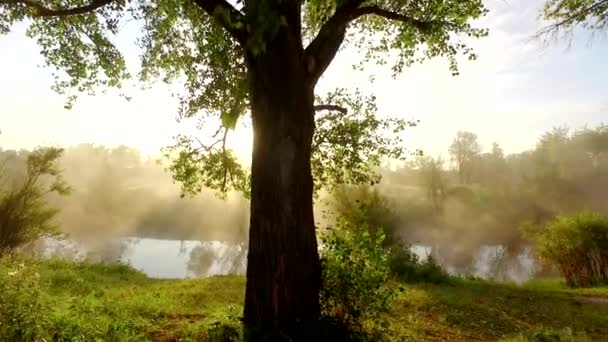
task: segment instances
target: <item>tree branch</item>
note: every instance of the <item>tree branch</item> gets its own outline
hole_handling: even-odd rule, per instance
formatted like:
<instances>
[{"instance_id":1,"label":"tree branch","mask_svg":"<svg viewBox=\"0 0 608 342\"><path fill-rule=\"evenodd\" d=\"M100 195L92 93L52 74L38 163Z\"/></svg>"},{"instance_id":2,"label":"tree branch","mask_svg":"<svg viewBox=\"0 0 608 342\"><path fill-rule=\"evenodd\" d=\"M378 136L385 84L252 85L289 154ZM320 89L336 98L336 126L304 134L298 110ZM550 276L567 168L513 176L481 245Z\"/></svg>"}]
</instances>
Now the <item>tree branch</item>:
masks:
<instances>
[{"instance_id":1,"label":"tree branch","mask_svg":"<svg viewBox=\"0 0 608 342\"><path fill-rule=\"evenodd\" d=\"M365 15L376 15L385 18L389 20L396 21L410 25L420 30L425 30L429 29L432 25L437 24L444 24L444 22L432 21L425 21L410 17L409 16L383 9L377 6L367 6L358 8L352 13L352 17L351 21L356 19Z\"/></svg>"},{"instance_id":2,"label":"tree branch","mask_svg":"<svg viewBox=\"0 0 608 342\"><path fill-rule=\"evenodd\" d=\"M447 24L444 22L419 20L393 11L383 9L377 6L367 6L359 7L365 1L361 0L350 0L336 10L333 16L322 26L317 35L305 50L304 55L304 60L311 84L315 84L334 58L344 39L347 27L353 21L365 15L374 15L413 26L420 30L426 30L437 24Z\"/></svg>"},{"instance_id":3,"label":"tree branch","mask_svg":"<svg viewBox=\"0 0 608 342\"><path fill-rule=\"evenodd\" d=\"M564 26L575 25L574 23L577 21L582 21L580 16L586 17L593 13L597 11L604 11L608 10L608 0L601 0L572 14L568 15L563 19L557 22L550 25L546 26L539 30L535 36L538 38L542 36L547 36L553 32L557 32L560 28ZM549 14L544 17L558 15L559 8Z\"/></svg>"},{"instance_id":4,"label":"tree branch","mask_svg":"<svg viewBox=\"0 0 608 342\"><path fill-rule=\"evenodd\" d=\"M221 185L219 189L221 192L225 192L227 188L228 175L230 172L230 180L234 183L232 174L229 170L228 159L227 140L229 129L220 125L220 126L213 136L215 139L223 130L223 134L217 139L210 144L205 144L197 137L193 137L198 143L201 146L197 148L192 148L188 153L192 155L200 153L205 153L210 156L216 152L221 154L222 177L222 181ZM221 144L219 148L217 144Z\"/></svg>"},{"instance_id":5,"label":"tree branch","mask_svg":"<svg viewBox=\"0 0 608 342\"><path fill-rule=\"evenodd\" d=\"M103 7L115 1L116 0L94 0L87 5L76 7L60 9L53 9L46 7L38 1L32 0L4 0L0 2L0 3L11 4L22 4L33 9L34 11L34 16L39 17L49 17L62 16L79 15L89 13L94 11L99 8Z\"/></svg>"},{"instance_id":6,"label":"tree branch","mask_svg":"<svg viewBox=\"0 0 608 342\"><path fill-rule=\"evenodd\" d=\"M332 17L325 23L321 27L317 35L309 45L305 49L303 59L308 77L308 81L311 86L314 86L320 77L332 61L344 39L348 23L351 21L350 17L352 12L360 6L364 0L351 0L345 2L339 7L336 10Z\"/></svg>"},{"instance_id":7,"label":"tree branch","mask_svg":"<svg viewBox=\"0 0 608 342\"><path fill-rule=\"evenodd\" d=\"M314 108L315 111L321 111L325 110L332 111L338 111L344 114L347 114L347 109L343 107L338 105L325 104L323 105L315 105Z\"/></svg>"},{"instance_id":8,"label":"tree branch","mask_svg":"<svg viewBox=\"0 0 608 342\"><path fill-rule=\"evenodd\" d=\"M244 15L225 0L192 0L208 14L214 17L220 25L232 35L240 44L244 46L247 40L247 35Z\"/></svg>"},{"instance_id":9,"label":"tree branch","mask_svg":"<svg viewBox=\"0 0 608 342\"><path fill-rule=\"evenodd\" d=\"M226 144L228 132L228 128L226 127L225 126L222 141L222 149L223 159L222 161L224 170L223 179L221 190L226 191L227 180L228 168L227 163Z\"/></svg>"}]
</instances>

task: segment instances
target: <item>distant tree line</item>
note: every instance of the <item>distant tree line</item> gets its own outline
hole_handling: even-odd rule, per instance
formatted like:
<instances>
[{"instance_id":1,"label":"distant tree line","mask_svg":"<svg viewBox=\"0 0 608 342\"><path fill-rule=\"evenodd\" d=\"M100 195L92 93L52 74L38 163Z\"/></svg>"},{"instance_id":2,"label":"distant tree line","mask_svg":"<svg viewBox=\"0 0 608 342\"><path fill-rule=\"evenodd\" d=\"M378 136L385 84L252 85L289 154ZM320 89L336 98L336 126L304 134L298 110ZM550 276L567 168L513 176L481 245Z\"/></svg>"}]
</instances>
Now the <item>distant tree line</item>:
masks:
<instances>
[{"instance_id":1,"label":"distant tree line","mask_svg":"<svg viewBox=\"0 0 608 342\"><path fill-rule=\"evenodd\" d=\"M458 132L449 149L449 158L425 156L412 160L398 170L382 170L383 181L375 187L343 187L332 196L332 208L338 212L360 221L361 206L368 214L366 218L371 224L384 226L389 240L401 240L433 247L434 256L440 260L447 260L458 272L469 273L474 265L474 260L483 246L501 246L495 256L497 277L516 264L518 256L533 245L522 236L520 227L527 224L543 225L559 215L568 215L587 210L606 215L608 211L606 192L608 188L608 126L600 125L593 128L570 129L563 127L554 129L542 135L534 149L506 156L501 147L495 142L485 153L474 132Z\"/></svg>"},{"instance_id":2,"label":"distant tree line","mask_svg":"<svg viewBox=\"0 0 608 342\"><path fill-rule=\"evenodd\" d=\"M143 157L138 150L124 146L112 148L90 144L82 144L60 150L54 148L62 154L54 155L53 166L69 184L72 190L69 196L57 196L52 193L40 194L47 204L57 210L54 220L62 232L77 240L92 240L102 238L128 236L170 239L199 239L232 241L244 239L242 231L247 224L248 202L240 196L232 196L226 203L208 191L196 197L180 198L179 187L173 183L171 177L157 160ZM24 177L27 173L29 160L43 150L29 151L0 150L0 162L2 166L2 176L13 183L3 182L0 187L4 191L13 191L15 179Z\"/></svg>"}]
</instances>

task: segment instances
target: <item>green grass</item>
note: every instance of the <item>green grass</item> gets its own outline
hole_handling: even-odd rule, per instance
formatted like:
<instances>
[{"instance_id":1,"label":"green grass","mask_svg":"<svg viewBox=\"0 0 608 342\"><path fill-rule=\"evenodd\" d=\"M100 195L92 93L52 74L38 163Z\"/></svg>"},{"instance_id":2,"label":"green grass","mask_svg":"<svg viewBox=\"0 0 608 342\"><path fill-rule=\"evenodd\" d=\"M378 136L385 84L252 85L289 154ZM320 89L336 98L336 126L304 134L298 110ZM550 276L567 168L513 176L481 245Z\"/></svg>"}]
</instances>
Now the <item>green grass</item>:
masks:
<instances>
[{"instance_id":1,"label":"green grass","mask_svg":"<svg viewBox=\"0 0 608 342\"><path fill-rule=\"evenodd\" d=\"M411 285L401 302L396 305L391 315L391 326L396 329L396 333L415 341L492 341L520 338L512 341L526 341L525 336L536 334L543 331L561 331L568 328L575 335L584 335L593 341L608 341L608 305L595 305L578 300L576 296L589 294L593 289L571 290L560 286L558 281L552 281L550 286L539 286L532 283L523 286L475 280L458 280L451 285L440 286L425 284ZM606 289L599 289L596 294L603 294L607 296Z\"/></svg>"},{"instance_id":2,"label":"green grass","mask_svg":"<svg viewBox=\"0 0 608 342\"><path fill-rule=\"evenodd\" d=\"M127 266L121 265L80 263L56 260L45 262L25 262L24 270L32 274L39 274L40 284L44 291L43 297L48 311L43 314L49 322L45 328L47 335L61 340L70 341L112 340L116 341L147 340L167 341L176 340L204 340L205 331L215 322L229 320L228 315L238 315L242 310L245 280L241 277L218 277L190 280L165 280L151 279ZM13 262L10 266L5 262L3 266L0 262L0 275L15 269Z\"/></svg>"},{"instance_id":3,"label":"green grass","mask_svg":"<svg viewBox=\"0 0 608 342\"><path fill-rule=\"evenodd\" d=\"M35 329L38 323L47 340L82 341L199 341L208 341L214 322L233 322L242 309L245 280L241 277L230 276L191 280L153 280L127 266L117 265L80 263L52 260L48 261L25 261L23 267L16 266L19 262L0 261L0 282L14 286L0 294L0 304L12 301L27 306L37 297L39 306L37 320L23 322L25 329ZM578 300L578 296L595 296L608 298L608 288L568 289L555 280L538 280L522 286L473 280L456 280L450 284L442 285L420 284L406 285L406 291L393 307L389 315L393 340L421 341L608 341L608 305L591 304ZM32 282L15 281L18 275L6 275L16 270L31 275ZM27 292L25 286L39 286L39 292ZM552 335L561 335L562 339L550 339ZM25 307L22 313L32 314Z\"/></svg>"},{"instance_id":4,"label":"green grass","mask_svg":"<svg viewBox=\"0 0 608 342\"><path fill-rule=\"evenodd\" d=\"M536 279L525 284L524 283L524 287L530 289L534 289L544 291L561 292L584 296L608 298L608 285L604 286L591 287L585 288L571 288L565 285L565 282L559 279L551 278L546 278L544 279Z\"/></svg>"}]
</instances>

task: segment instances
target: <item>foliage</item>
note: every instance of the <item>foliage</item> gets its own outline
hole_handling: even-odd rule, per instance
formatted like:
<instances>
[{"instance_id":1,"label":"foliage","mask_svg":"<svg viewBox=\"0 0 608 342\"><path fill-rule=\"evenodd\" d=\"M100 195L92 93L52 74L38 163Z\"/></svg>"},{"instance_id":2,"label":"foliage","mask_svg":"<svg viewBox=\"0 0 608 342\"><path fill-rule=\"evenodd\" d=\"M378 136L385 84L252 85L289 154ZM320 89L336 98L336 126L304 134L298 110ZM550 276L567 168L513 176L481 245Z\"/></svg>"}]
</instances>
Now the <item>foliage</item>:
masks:
<instances>
[{"instance_id":1,"label":"foliage","mask_svg":"<svg viewBox=\"0 0 608 342\"><path fill-rule=\"evenodd\" d=\"M61 232L67 234L72 239L86 243L93 237L139 236L148 238L218 240L237 242L245 241L249 218L249 201L236 193L229 193L226 200L218 199L211 190L206 190L194 198L179 198L180 192L162 164L151 158L145 158L137 149L121 146L111 148L103 145L81 144L66 147L56 165L61 171L62 178L68 181L71 189L69 196L58 196L54 194L44 197L48 206L58 210L55 220L61 224ZM31 151L0 150L0 189L7 189L13 185L9 181L14 179L22 182L27 165L27 159ZM220 211L226 215L216 215ZM96 247L98 241L93 241Z\"/></svg>"},{"instance_id":2,"label":"foliage","mask_svg":"<svg viewBox=\"0 0 608 342\"><path fill-rule=\"evenodd\" d=\"M571 216L559 216L553 221L541 227L528 226L523 228L528 236L535 241L537 253L555 263L558 267L567 284L574 287L608 284L608 218L592 212L582 212Z\"/></svg>"},{"instance_id":3,"label":"foliage","mask_svg":"<svg viewBox=\"0 0 608 342\"><path fill-rule=\"evenodd\" d=\"M0 328L0 337L10 340L27 341L53 340L60 341L72 341L104 339L109 339L118 341L127 340L142 340L141 335L134 333L135 319L125 316L131 313L112 310L107 313L115 316L116 321L109 321L102 318L88 321L81 316L98 311L100 307L97 299L103 292L94 292L88 300L82 300L76 305L70 302L66 303L69 309L65 311L57 310L58 305L51 296L51 290L54 286L67 284L63 282L70 275L64 274L62 278L49 279L44 276L36 265L25 260L10 261L5 259L1 268L4 277L2 283L5 290L0 297L0 301L7 305L3 322L11 322L4 331ZM49 263L51 267L65 267L66 263ZM92 280L84 284L88 287L95 285ZM73 279L82 285L84 279ZM96 267L98 272L102 268Z\"/></svg>"},{"instance_id":4,"label":"foliage","mask_svg":"<svg viewBox=\"0 0 608 342\"><path fill-rule=\"evenodd\" d=\"M390 274L390 263L389 256L383 247L384 234L381 230L371 233L365 226L355 230L349 227L347 223L342 222L321 237L322 244L321 257L323 276L321 295L322 314L326 317L341 322L352 331L368 332L380 337L385 332L386 324L381 314L388 311L398 292L387 284Z\"/></svg>"},{"instance_id":5,"label":"foliage","mask_svg":"<svg viewBox=\"0 0 608 342\"><path fill-rule=\"evenodd\" d=\"M60 260L7 259L0 259L0 285L4 291L0 295L0 322L20 322L3 327L0 323L0 340L21 341L10 337L26 333L33 337L29 341L51 340L56 341L144 341L161 339L198 340L197 338L209 338L213 341L220 341L240 330L238 319L242 309L244 279L234 277L212 278L204 280L178 281L153 280L128 266L118 264L79 262Z\"/></svg>"},{"instance_id":6,"label":"foliage","mask_svg":"<svg viewBox=\"0 0 608 342\"><path fill-rule=\"evenodd\" d=\"M604 0L545 0L542 12L542 16L544 20L551 22L551 24L545 27L539 32L539 36L546 35L553 35L558 34L561 29L568 32L578 25L590 30L605 30L608 26L608 1Z\"/></svg>"},{"instance_id":7,"label":"foliage","mask_svg":"<svg viewBox=\"0 0 608 342\"><path fill-rule=\"evenodd\" d=\"M41 283L40 276L35 270L26 267L24 263L18 263L14 262L7 267L4 264L0 264L0 336L3 340L12 341L37 341L42 340L47 333L49 322L49 318L48 314L50 307L50 302L43 283Z\"/></svg>"},{"instance_id":8,"label":"foliage","mask_svg":"<svg viewBox=\"0 0 608 342\"><path fill-rule=\"evenodd\" d=\"M57 214L57 210L50 207L47 203L47 196L54 193L61 195L67 195L70 189L63 180L58 164L58 160L63 153L63 149L51 148L38 148L28 155L25 170L25 175L21 177L14 175L0 190L0 256L4 255L13 251L17 248L42 236L57 233L57 227L53 220Z\"/></svg>"},{"instance_id":9,"label":"foliage","mask_svg":"<svg viewBox=\"0 0 608 342\"><path fill-rule=\"evenodd\" d=\"M79 264L58 260L42 262L25 259L2 259L0 263L0 278L5 290L0 296L0 302L7 304L7 311L3 310L7 322L12 322L5 331L0 330L0 338L19 341L39 341L43 340L70 341L106 340L121 341L131 340L138 341L146 340L136 330L141 329L141 318L137 317L144 307L138 302L139 309L134 312L128 309L129 305L106 302L103 297L105 293L104 287L116 285L122 281L141 282L143 276L129 267L120 265L83 263ZM68 298L57 298L61 293L79 293L82 297L77 302ZM99 315L101 309L104 313Z\"/></svg>"},{"instance_id":10,"label":"foliage","mask_svg":"<svg viewBox=\"0 0 608 342\"><path fill-rule=\"evenodd\" d=\"M483 37L488 33L486 29L476 28L469 22L488 13L481 1L429 0L423 5L406 1L393 2L345 1L304 1L297 10L302 16L303 22L292 22L292 17L277 13L271 2L261 2L246 7L244 1L233 5L223 1L204 1L180 2L166 0L125 2L108 0L78 1L37 1L0 1L0 34L9 32L14 24L24 21L30 23L27 34L38 42L47 65L54 69L55 90L67 95L69 108L78 94L69 90L93 93L101 88L120 87L130 76L123 55L113 43L124 23L134 20L140 23L141 29L137 42L142 52L139 79L145 83L161 80L167 82L179 81L185 90L180 94L179 119L197 119L199 128L207 127L209 117L215 117L221 126L223 147L229 133L241 118L249 114L249 98L247 56L259 56L281 28L294 26L298 41L305 42L305 60L314 66L315 79L319 78L335 53L326 54L343 46L353 45L363 52L363 62L391 63L394 74L401 72L405 66L434 57L447 57L452 73L457 74L457 58L460 54L476 60L476 55L463 37ZM232 154L224 148L208 148L211 144L195 144L196 139L181 134L167 151L173 161L171 169L186 193L200 191L200 187L207 186L223 191L248 189L248 173L237 164ZM369 106L361 120L346 120L358 114L337 112L319 116L320 128L333 116L338 116L337 127L351 131L354 143L362 143L367 147L353 155L359 146L341 147L332 144L333 154L341 157L330 173L317 168L318 181L323 185L334 185L328 181L368 181L376 178L375 173L365 174L384 151L397 152L391 145L376 140L381 136L374 126L403 126L403 122L375 118ZM330 94L337 101L321 105L339 105L343 100ZM329 146L330 139L321 134L322 144ZM317 162L328 158L322 153L317 156Z\"/></svg>"},{"instance_id":11,"label":"foliage","mask_svg":"<svg viewBox=\"0 0 608 342\"><path fill-rule=\"evenodd\" d=\"M468 184L471 182L472 172L477 157L481 150L481 147L477 141L477 137L474 133L463 131L458 131L456 137L448 149L452 159L455 164L458 171L460 184Z\"/></svg>"},{"instance_id":12,"label":"foliage","mask_svg":"<svg viewBox=\"0 0 608 342\"><path fill-rule=\"evenodd\" d=\"M181 136L176 139L175 144L164 149L166 158L172 161L167 169L172 173L174 180L180 183L182 192L181 196L198 194L205 189L218 189L220 197L225 198L227 192L231 190L242 192L248 199L250 188L250 173L239 162L233 152L225 147L226 136L223 137L221 148L216 148L214 143L208 146L204 145L196 146L194 139L186 136Z\"/></svg>"},{"instance_id":13,"label":"foliage","mask_svg":"<svg viewBox=\"0 0 608 342\"><path fill-rule=\"evenodd\" d=\"M426 191L427 198L433 205L436 210L441 210L446 194L446 182L443 170L444 161L441 157L435 158L425 156L421 156L414 161L414 165L419 171L420 177L419 181Z\"/></svg>"},{"instance_id":14,"label":"foliage","mask_svg":"<svg viewBox=\"0 0 608 342\"><path fill-rule=\"evenodd\" d=\"M206 331L207 338L209 342L235 342L243 340L243 333L242 326L240 319L242 311L242 307L234 305L229 305L225 310L220 312L220 314L215 316L213 322L209 323L208 327Z\"/></svg>"},{"instance_id":15,"label":"foliage","mask_svg":"<svg viewBox=\"0 0 608 342\"><path fill-rule=\"evenodd\" d=\"M375 96L363 96L358 90L351 94L345 89L341 88L316 99L316 103L329 104L317 106L315 133L313 137L311 163L315 192L323 189L331 191L337 186L345 184L374 184L380 182L380 175L377 170L382 162L390 159L399 160L405 159L408 153L404 145L404 133L407 128L416 126L418 122L388 117L384 118L378 116ZM169 167L174 179L181 184L182 194L194 195L200 193L205 188L221 190L220 195L225 195L225 191L237 191L249 196L250 182L250 174L239 162L231 151L225 147L228 131L224 129L224 136L218 137L221 129L214 134L211 142L205 143L198 139L181 135L176 138L175 144L164 149L166 158L171 161Z\"/></svg>"},{"instance_id":16,"label":"foliage","mask_svg":"<svg viewBox=\"0 0 608 342\"><path fill-rule=\"evenodd\" d=\"M411 246L403 244L396 244L390 248L390 266L391 272L396 278L405 283L430 283L434 284L451 283L451 278L445 270L430 255L426 260L422 260L411 250Z\"/></svg>"},{"instance_id":17,"label":"foliage","mask_svg":"<svg viewBox=\"0 0 608 342\"><path fill-rule=\"evenodd\" d=\"M355 186L353 187L339 187L332 194L329 212L333 212L341 229L349 229L355 237L368 231L372 235L381 233L385 234L383 239L382 246L389 257L390 273L401 281L410 283L421 282L440 283L449 281L449 276L431 256L426 260L421 261L415 253L411 250L411 246L402 242L403 238L403 233L400 220L394 208L395 204L387 196L383 195L377 188L366 186Z\"/></svg>"},{"instance_id":18,"label":"foliage","mask_svg":"<svg viewBox=\"0 0 608 342\"><path fill-rule=\"evenodd\" d=\"M316 128L313 138L311 164L315 187L317 191L322 188L330 192L340 185L365 184L374 185L380 181L380 175L377 170L383 160L401 160L405 159L407 152L404 146L403 134L407 127L415 127L419 122L393 118L382 118L377 116L376 98L372 96L364 97L358 91L349 95L345 89L338 89L324 97L317 99L316 103L329 103L340 108L329 107L316 115Z\"/></svg>"},{"instance_id":19,"label":"foliage","mask_svg":"<svg viewBox=\"0 0 608 342\"><path fill-rule=\"evenodd\" d=\"M7 259L0 259L0 286L10 285L10 290L0 292L0 303L9 303L16 309L22 322L36 322L47 341L53 341L52 336L62 337L63 341L108 340L110 331L118 332L114 341L160 340L203 341L215 332L233 332L238 326L238 316L242 309L245 278L231 276L175 280L151 279L127 266L121 265L90 263L78 263L54 259L50 260ZM608 333L608 306L576 301L577 296L608 296L608 287L578 289L565 287L557 278L549 281L536 281L520 286L483 281L457 280L449 284L416 283L402 285L407 289L383 317L390 322L390 328L385 336L391 340L428 341L453 341L466 340L495 341L505 337L522 335L527 338L541 331L565 332L566 327L570 327L573 337L585 332L590 341L601 341ZM26 310L26 303L40 306L41 310ZM5 322L4 315L7 311L0 309L0 322ZM0 335L0 340L15 341L11 338ZM30 323L28 332L37 330ZM8 272L20 271L11 277ZM326 330L337 329L329 326ZM339 339L319 339L335 341Z\"/></svg>"},{"instance_id":20,"label":"foliage","mask_svg":"<svg viewBox=\"0 0 608 342\"><path fill-rule=\"evenodd\" d=\"M475 28L466 21L470 18L478 18L488 13L480 1L458 2L454 1L432 0L422 5L405 1L393 2L384 1L373 3L375 6L363 1L367 8L360 10L361 14L376 12L377 15L363 16L352 23L352 30L348 32L347 43L351 43L361 51L365 51L364 61L371 61L383 65L394 62L392 69L395 74L401 72L406 66L439 56L447 57L450 63L450 69L454 74L458 73L456 57L459 52L471 59L476 59L476 56L464 40L445 40L451 32L458 32L464 37L484 37L488 30ZM323 35L323 24L329 23L333 13L340 13L340 8L348 3L315 1L306 2L304 14L305 30L306 36L311 37L317 32ZM385 56L392 52L398 57L392 61ZM374 42L376 32L382 32L384 36ZM391 12L395 13L394 20L382 15ZM418 50L418 46L424 46L423 51ZM400 16L403 20L396 19Z\"/></svg>"},{"instance_id":21,"label":"foliage","mask_svg":"<svg viewBox=\"0 0 608 342\"><path fill-rule=\"evenodd\" d=\"M186 77L186 113L208 110L226 115L231 113L242 115L247 104L246 75L243 51L237 48L239 43L252 50L261 50L270 38L266 33L281 24L280 19L272 17L269 8L256 14L261 17L268 15L266 25L254 26L259 32L252 32L245 42L232 35L259 19L255 17L244 18L234 12L248 9L239 4L236 9L224 4L208 7L195 2L184 3L165 0L152 3L140 2L129 3L109 1L95 1L87 8L85 2L67 4L63 2L34 4L26 1L3 1L0 19L0 33L7 33L15 23L29 19L33 21L27 34L38 40L48 64L59 69L57 89L64 90L70 86L82 91L92 91L97 85L119 86L122 80L129 77L123 57L111 41L125 20L136 19L144 23L140 45L143 49L141 79L159 78L168 81L184 73ZM480 1L456 2L449 0L433 0L422 6L408 3L375 3L380 12L364 1L348 4L356 8L364 8L354 17L351 33L386 32L386 37L375 45L367 46L369 57L377 52L395 50L399 52L399 59L395 66L397 70L416 61L437 56L447 56L455 69L455 58L459 52L476 58L464 41L450 37L460 34L464 36L484 36L487 30L473 28L467 21L484 15L486 11ZM338 2L326 3L311 1L304 4L304 32L310 37L322 33L332 15L341 11L345 4ZM361 45L373 40L362 35L358 41ZM420 56L415 53L419 45L427 47ZM231 24L227 23L225 15L218 13L232 13Z\"/></svg>"},{"instance_id":22,"label":"foliage","mask_svg":"<svg viewBox=\"0 0 608 342\"><path fill-rule=\"evenodd\" d=\"M484 275L519 281L550 269L530 266L520 256L528 253L532 244L524 238L518 228L524 223L543 224L551 220L559 213L569 214L588 209L608 216L608 206L605 200L605 190L608 185L608 131L605 125L575 129L560 127L551 130L540 136L535 148L520 153L505 155L498 143L478 154L471 170L471 184L459 185L459 175L457 170L448 169L427 157L419 158L394 171L382 169L383 181L376 187L391 207L391 222L398 222L395 235L420 245L431 247L438 263L448 269L463 273L479 272ZM487 246L498 246L493 271L484 267L478 268L477 260L479 255L487 252ZM353 202L358 196L349 192L344 198ZM388 237L392 235L390 225L386 225Z\"/></svg>"},{"instance_id":23,"label":"foliage","mask_svg":"<svg viewBox=\"0 0 608 342\"><path fill-rule=\"evenodd\" d=\"M398 219L393 209L393 203L385 196L381 194L378 188L364 185L354 186L342 186L335 189L328 202L330 208L329 212L333 214L335 220L342 220L347 224L342 228L352 229L357 234L359 229L369 229L371 233L375 233L381 228L385 233L384 246L390 246L397 240L397 236L399 224Z\"/></svg>"},{"instance_id":24,"label":"foliage","mask_svg":"<svg viewBox=\"0 0 608 342\"><path fill-rule=\"evenodd\" d=\"M358 47L368 47L368 60L379 52L397 51L398 57L393 69L398 72L414 61L440 56L449 58L451 71L457 74L456 55L463 54L474 60L476 56L461 35L480 37L487 34L487 30L474 28L469 22L486 14L481 0L430 0L422 4L405 1L379 3L362 0L320 2L238 1L234 5L224 0L198 0L185 2L172 0L136 1L107 0L52 1L4 0L0 2L0 33L7 33L15 22L29 22L28 35L37 39L47 63L66 73L67 77L57 77L56 91L73 88L90 92L100 85L118 87L128 76L123 57L112 42L123 22L133 18L141 24L142 79L185 80L185 116L201 112L203 116L217 115L224 130L221 153L203 146L203 153L191 158L193 149L178 154L177 179L186 182L186 189L199 190L204 184L226 192L229 167L244 174L229 158L225 145L227 134L250 109L254 128L254 165L269 163L274 167L285 167L303 183L284 182L285 186L268 188L273 195L267 196L253 192L252 208L258 208L265 203L270 207L291 202L278 200L283 195L312 218L312 199L309 162L311 138L314 128L314 92L316 84L343 44L349 27L362 32ZM272 296L263 292L272 290L264 286L248 286L247 308L251 308L257 297L268 302L260 312L276 315L296 304L283 298L296 295L287 280L283 296ZM258 221L271 227L283 225L287 222L266 210L252 210L252 234L271 255L280 246L263 236L273 233L274 229L263 229L257 235ZM284 260L296 260L303 255L310 257L309 270L302 278L314 282L319 273L313 231L310 244L298 238ZM298 141L284 153L275 153L276 144L264 153L263 142L291 141ZM264 177L271 177L269 172L252 172L253 189L264 186ZM301 230L313 229L312 222L300 222L292 206L284 212L294 214L294 226ZM300 308L302 314L318 315L316 300L304 301L311 309ZM317 288L311 285L306 292L310 299L318 297ZM277 101L277 88L285 88L285 102ZM251 325L260 318L248 309ZM377 46L374 32L384 33ZM238 189L247 179L233 181ZM303 162L296 168L291 168L295 160ZM305 39L306 32L312 33L313 39ZM252 254L255 262L266 263ZM297 272L293 265L289 265L289 272ZM289 189L303 189L293 193Z\"/></svg>"}]
</instances>

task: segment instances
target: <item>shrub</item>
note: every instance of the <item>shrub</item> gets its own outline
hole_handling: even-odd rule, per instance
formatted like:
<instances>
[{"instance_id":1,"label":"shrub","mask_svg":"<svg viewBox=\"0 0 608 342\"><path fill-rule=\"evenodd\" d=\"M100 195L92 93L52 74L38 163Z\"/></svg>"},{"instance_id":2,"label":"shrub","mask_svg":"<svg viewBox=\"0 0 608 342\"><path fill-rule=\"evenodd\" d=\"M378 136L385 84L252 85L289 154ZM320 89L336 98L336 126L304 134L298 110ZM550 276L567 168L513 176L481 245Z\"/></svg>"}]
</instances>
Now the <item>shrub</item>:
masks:
<instances>
[{"instance_id":1,"label":"shrub","mask_svg":"<svg viewBox=\"0 0 608 342\"><path fill-rule=\"evenodd\" d=\"M50 304L46 295L44 287L40 280L39 274L21 262L20 264L3 262L0 265L0 339L8 341L38 341L43 339L47 331L49 322L46 319L46 315L50 310Z\"/></svg>"},{"instance_id":2,"label":"shrub","mask_svg":"<svg viewBox=\"0 0 608 342\"><path fill-rule=\"evenodd\" d=\"M451 279L447 272L436 262L434 258L430 256L427 260L420 261L417 255L412 251L410 246L405 244L398 244L390 248L390 265L391 273L397 278L403 282L410 283L431 283L435 284L448 283Z\"/></svg>"},{"instance_id":3,"label":"shrub","mask_svg":"<svg viewBox=\"0 0 608 342\"><path fill-rule=\"evenodd\" d=\"M584 212L571 216L559 216L553 221L542 227L524 226L524 234L536 242L536 250L538 254L556 264L567 285L573 287L590 286L602 284L608 284L608 218L592 212Z\"/></svg>"},{"instance_id":4,"label":"shrub","mask_svg":"<svg viewBox=\"0 0 608 342\"><path fill-rule=\"evenodd\" d=\"M357 230L364 227L371 233L375 233L378 228L383 228L385 236L383 243L385 247L394 244L397 240L398 230L400 226L398 217L394 210L394 206L388 197L381 194L377 188L364 185L356 186L344 186L336 188L332 194L329 203L331 210L338 220L342 220L346 224L341 227L353 230Z\"/></svg>"},{"instance_id":5,"label":"shrub","mask_svg":"<svg viewBox=\"0 0 608 342\"><path fill-rule=\"evenodd\" d=\"M389 255L382 245L384 238L383 230L378 230L373 234L365 227L358 229L353 229L346 223L342 222L322 235L323 250L322 248L321 259L323 270L323 283L321 291L321 309L325 320L338 322L352 332L379 337L387 327L387 321L382 318L381 314L387 311L398 293L395 288L387 285L390 274L390 262Z\"/></svg>"},{"instance_id":6,"label":"shrub","mask_svg":"<svg viewBox=\"0 0 608 342\"><path fill-rule=\"evenodd\" d=\"M411 246L401 243L398 232L401 226L398 217L394 211L391 201L380 193L375 187L361 186L350 187L344 186L336 189L332 194L330 203L339 222L341 222L340 229L350 230L356 236L362 233L362 228L374 236L382 226L384 232L382 245L389 256L389 262L391 273L401 280L407 282L422 282L441 283L449 281L449 275L432 259L420 261L416 254L411 251Z\"/></svg>"},{"instance_id":7,"label":"shrub","mask_svg":"<svg viewBox=\"0 0 608 342\"><path fill-rule=\"evenodd\" d=\"M229 305L226 309L217 314L213 321L210 322L206 330L206 337L209 342L231 342L242 341L244 336L241 320L242 307L233 305Z\"/></svg>"},{"instance_id":8,"label":"shrub","mask_svg":"<svg viewBox=\"0 0 608 342\"><path fill-rule=\"evenodd\" d=\"M28 155L27 160L25 176L13 175L12 179L0 185L0 256L13 252L17 248L42 236L57 233L57 227L53 224L53 220L57 213L56 209L50 208L45 200L45 196L50 193L56 193L62 195L69 193L69 188L62 179L60 170L57 163L64 150L55 148L38 148Z\"/></svg>"}]
</instances>

